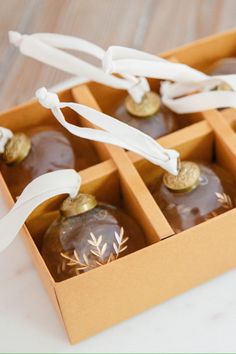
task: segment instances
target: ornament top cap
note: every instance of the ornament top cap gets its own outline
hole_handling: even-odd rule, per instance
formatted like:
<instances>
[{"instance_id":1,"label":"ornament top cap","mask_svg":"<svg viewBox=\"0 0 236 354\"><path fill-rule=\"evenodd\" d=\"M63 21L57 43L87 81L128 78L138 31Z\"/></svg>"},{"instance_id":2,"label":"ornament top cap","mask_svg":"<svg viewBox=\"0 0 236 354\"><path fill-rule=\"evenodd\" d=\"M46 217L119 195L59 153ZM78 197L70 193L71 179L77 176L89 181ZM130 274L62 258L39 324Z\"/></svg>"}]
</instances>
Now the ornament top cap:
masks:
<instances>
[{"instance_id":1,"label":"ornament top cap","mask_svg":"<svg viewBox=\"0 0 236 354\"><path fill-rule=\"evenodd\" d=\"M185 161L181 163L181 164L179 172L177 176L172 175L169 173L165 173L163 177L163 182L165 186L169 189L174 192L189 192L196 188L199 185L200 181L200 170L199 166L195 163L190 161Z\"/></svg>"},{"instance_id":2,"label":"ornament top cap","mask_svg":"<svg viewBox=\"0 0 236 354\"><path fill-rule=\"evenodd\" d=\"M90 194L79 193L76 197L72 198L71 197L67 197L62 204L60 210L61 215L65 217L71 217L82 214L96 207L98 203L95 196L94 196Z\"/></svg>"}]
</instances>

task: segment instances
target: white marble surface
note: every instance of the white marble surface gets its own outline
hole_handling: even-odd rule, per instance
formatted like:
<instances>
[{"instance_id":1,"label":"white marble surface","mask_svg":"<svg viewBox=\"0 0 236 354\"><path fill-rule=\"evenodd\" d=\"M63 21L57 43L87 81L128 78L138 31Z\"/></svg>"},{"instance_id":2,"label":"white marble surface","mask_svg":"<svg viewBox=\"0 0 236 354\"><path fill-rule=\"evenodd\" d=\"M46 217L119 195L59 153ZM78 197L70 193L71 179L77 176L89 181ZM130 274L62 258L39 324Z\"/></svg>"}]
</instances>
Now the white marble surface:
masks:
<instances>
[{"instance_id":1,"label":"white marble surface","mask_svg":"<svg viewBox=\"0 0 236 354\"><path fill-rule=\"evenodd\" d=\"M0 257L0 353L10 353L22 352L27 353L44 352L71 353L75 352L92 353L105 352L113 353L131 352L129 353L148 352L231 352L236 352L235 328L236 324L236 269L212 281L141 314L75 346L69 344L63 327L37 274L21 238L17 237L13 243ZM4 206L0 196L0 206L1 214L4 213Z\"/></svg>"}]
</instances>

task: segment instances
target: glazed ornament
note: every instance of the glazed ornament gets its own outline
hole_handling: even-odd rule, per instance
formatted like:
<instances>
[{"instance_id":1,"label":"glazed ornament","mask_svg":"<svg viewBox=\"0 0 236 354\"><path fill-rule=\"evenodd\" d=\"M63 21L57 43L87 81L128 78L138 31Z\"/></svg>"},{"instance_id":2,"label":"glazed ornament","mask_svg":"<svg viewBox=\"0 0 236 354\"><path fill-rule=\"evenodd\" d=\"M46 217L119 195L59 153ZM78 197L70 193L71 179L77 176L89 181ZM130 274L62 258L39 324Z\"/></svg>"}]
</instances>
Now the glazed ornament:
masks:
<instances>
[{"instance_id":1,"label":"glazed ornament","mask_svg":"<svg viewBox=\"0 0 236 354\"><path fill-rule=\"evenodd\" d=\"M126 254L139 249L146 245L139 226L126 213L115 206L98 203L95 197L90 195L78 194L80 185L80 177L75 171L67 170L55 171L41 176L35 179L26 187L10 212L0 220L0 234L4 235L0 239L0 251L4 250L13 240L27 218L37 206L54 196L66 193L70 193L70 198L63 203L61 209L61 216L50 226L43 239L42 254L55 279L63 279L92 269L97 266L106 264ZM164 148L156 141L138 130L100 112L86 106L69 102L61 102L56 94L48 92L45 88L40 88L36 94L40 104L51 111L60 124L71 133L78 137L119 146L137 153L146 158L153 163L176 175L178 171L178 151ZM68 107L82 116L97 128L85 128L74 125L66 121L62 109ZM3 230L8 230L7 235Z\"/></svg>"},{"instance_id":2,"label":"glazed ornament","mask_svg":"<svg viewBox=\"0 0 236 354\"><path fill-rule=\"evenodd\" d=\"M236 58L234 57L228 57L217 60L209 69L208 72L211 75L227 75L236 74Z\"/></svg>"},{"instance_id":3,"label":"glazed ornament","mask_svg":"<svg viewBox=\"0 0 236 354\"><path fill-rule=\"evenodd\" d=\"M61 169L72 168L79 170L88 167L91 163L95 162L94 155L89 151L82 148L80 151L76 151L75 139L60 127L50 126L42 126L29 129L24 132L14 133L4 128L0 128L2 134L0 138L2 162L0 166L1 172L14 198L16 198L23 190L27 184L37 177L45 173ZM84 141L82 141L81 147L88 144ZM8 132L7 138L6 131Z\"/></svg>"},{"instance_id":4,"label":"glazed ornament","mask_svg":"<svg viewBox=\"0 0 236 354\"><path fill-rule=\"evenodd\" d=\"M86 272L111 262L121 257L145 247L145 240L142 231L136 222L121 209L115 206L103 203L99 203L93 195L79 193L75 198L68 197L62 204L60 211L60 216L50 225L43 238L41 253L51 273L56 281L61 281L73 276Z\"/></svg>"},{"instance_id":5,"label":"glazed ornament","mask_svg":"<svg viewBox=\"0 0 236 354\"><path fill-rule=\"evenodd\" d=\"M161 101L161 97L156 92L150 91L144 95L140 103L135 102L129 94L124 101L120 102L120 103L116 109L109 112L112 116L127 124L132 126L138 129L148 135L156 139L160 137L168 134L175 131L179 128L179 120L178 116L163 105Z\"/></svg>"},{"instance_id":6,"label":"glazed ornament","mask_svg":"<svg viewBox=\"0 0 236 354\"><path fill-rule=\"evenodd\" d=\"M176 177L166 172L151 191L155 200L173 229L177 233L194 226L223 213L231 209L235 206L236 200L235 185L232 177L222 168L215 164L207 164L189 161L182 161L179 174Z\"/></svg>"},{"instance_id":7,"label":"glazed ornament","mask_svg":"<svg viewBox=\"0 0 236 354\"><path fill-rule=\"evenodd\" d=\"M146 246L145 238L141 229L134 219L129 216L124 210L116 206L98 202L95 196L89 194L79 193L81 182L80 176L76 171L67 169L48 173L39 177L34 180L26 187L9 213L4 216L0 221L0 231L1 235L0 244L0 252L7 248L12 242L27 218L35 208L50 198L67 193L70 195L62 202L60 210L60 216L55 219L42 237L42 242L41 253L52 275L56 281L61 281L96 268L107 264L121 257L136 251Z\"/></svg>"}]
</instances>

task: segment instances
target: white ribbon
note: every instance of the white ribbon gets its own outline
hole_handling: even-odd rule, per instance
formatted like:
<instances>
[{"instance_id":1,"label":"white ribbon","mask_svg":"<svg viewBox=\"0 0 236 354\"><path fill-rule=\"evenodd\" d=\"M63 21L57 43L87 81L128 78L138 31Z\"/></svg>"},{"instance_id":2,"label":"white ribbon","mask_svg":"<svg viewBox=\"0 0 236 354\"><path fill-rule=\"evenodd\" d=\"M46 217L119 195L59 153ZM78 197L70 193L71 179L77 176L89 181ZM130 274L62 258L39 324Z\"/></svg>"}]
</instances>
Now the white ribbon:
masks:
<instances>
[{"instance_id":1,"label":"white ribbon","mask_svg":"<svg viewBox=\"0 0 236 354\"><path fill-rule=\"evenodd\" d=\"M81 179L79 175L75 170L68 169L48 173L41 176L32 181L24 190L13 207L0 221L0 253L9 246L14 239L28 217L34 209L45 201L55 196L68 193L72 198L76 196L80 189Z\"/></svg>"},{"instance_id":2,"label":"white ribbon","mask_svg":"<svg viewBox=\"0 0 236 354\"><path fill-rule=\"evenodd\" d=\"M211 109L224 108L229 107L236 108L236 91L225 91L221 90L211 91L204 90L200 92L182 97L176 99L175 96L182 96L181 91L181 86L176 86L172 84L167 82L163 82L161 86L162 100L165 105L175 112L180 114L189 113L194 113L203 111ZM188 91L187 90L186 86L184 92Z\"/></svg>"},{"instance_id":3,"label":"white ribbon","mask_svg":"<svg viewBox=\"0 0 236 354\"><path fill-rule=\"evenodd\" d=\"M107 73L111 74L113 73L120 74L135 75L166 80L181 82L191 82L200 81L206 79L207 75L184 64L171 62L162 58L149 54L145 52L130 48L119 46L110 46L104 55L103 64L103 70Z\"/></svg>"},{"instance_id":4,"label":"white ribbon","mask_svg":"<svg viewBox=\"0 0 236 354\"><path fill-rule=\"evenodd\" d=\"M105 72L110 74L114 73L119 74L136 75L165 80L175 81L174 83L168 82L163 82L161 86L161 93L163 103L172 110L177 113L192 113L215 108L236 107L236 75L225 75L209 76L184 64L170 62L166 61L144 52L129 48L112 46L108 49L103 60L103 68ZM222 83L226 83L231 87L233 91L226 91L222 90L214 91L210 91L215 87ZM186 97L179 97L186 95Z\"/></svg>"},{"instance_id":5,"label":"white ribbon","mask_svg":"<svg viewBox=\"0 0 236 354\"><path fill-rule=\"evenodd\" d=\"M118 46L110 46L107 51L92 43L82 39L74 37L50 33L41 33L30 35L22 35L16 32L10 31L9 36L10 42L16 45L22 53L54 67L72 74L85 76L89 79L112 87L127 90L136 102L140 103L144 94L150 90L147 80L143 77L174 81L174 83L163 83L161 90L164 104L177 113L188 113L201 111L214 108L235 107L236 93L221 91L217 93L211 91L216 82L221 83L228 83L231 88L236 92L236 75L224 75L211 77L184 64L171 62L148 53L129 48ZM65 52L61 49L73 50L87 53L100 60L103 70L84 61L70 54ZM113 73L120 74L124 78L119 78L112 75ZM190 94L191 97L179 97ZM200 91L196 95L194 91Z\"/></svg>"},{"instance_id":6,"label":"white ribbon","mask_svg":"<svg viewBox=\"0 0 236 354\"><path fill-rule=\"evenodd\" d=\"M83 105L69 102L60 102L58 97L55 93L51 93L46 90L46 88L41 88L36 92L36 96L42 106L50 109L57 120L70 132L74 135L80 137L105 143L113 144L134 152L142 156L151 162L159 166L177 176L178 170L178 160L179 154L177 151L169 149L165 149L153 139L149 136L138 130L105 114ZM74 111L82 116L89 121L103 130L81 127L71 124L66 121L61 109L61 108L69 107Z\"/></svg>"},{"instance_id":7,"label":"white ribbon","mask_svg":"<svg viewBox=\"0 0 236 354\"><path fill-rule=\"evenodd\" d=\"M82 39L74 37L50 33L38 33L30 35L21 35L19 32L9 31L9 39L11 43L18 47L21 53L51 66L71 74L85 77L91 80L114 88L127 90L136 102L140 103L144 94L150 90L149 84L145 78L139 78L129 75L123 75L125 78L119 78L115 76L104 73L103 70L62 50L60 49L68 49L83 52L91 55L100 60L102 65L103 59L105 52L102 48L92 43Z\"/></svg>"},{"instance_id":8,"label":"white ribbon","mask_svg":"<svg viewBox=\"0 0 236 354\"><path fill-rule=\"evenodd\" d=\"M5 149L5 146L10 139L11 139L13 135L12 131L6 128L2 127L0 127L0 152L1 154L4 153Z\"/></svg>"}]
</instances>

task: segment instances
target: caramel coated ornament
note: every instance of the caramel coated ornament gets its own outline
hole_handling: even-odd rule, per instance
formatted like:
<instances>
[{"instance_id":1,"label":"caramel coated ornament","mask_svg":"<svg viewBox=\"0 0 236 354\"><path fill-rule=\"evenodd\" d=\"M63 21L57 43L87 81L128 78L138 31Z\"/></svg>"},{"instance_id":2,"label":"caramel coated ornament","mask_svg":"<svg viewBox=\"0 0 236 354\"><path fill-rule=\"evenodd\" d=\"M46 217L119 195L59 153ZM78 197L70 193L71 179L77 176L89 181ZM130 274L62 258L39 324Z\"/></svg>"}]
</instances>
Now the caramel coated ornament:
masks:
<instances>
[{"instance_id":1,"label":"caramel coated ornament","mask_svg":"<svg viewBox=\"0 0 236 354\"><path fill-rule=\"evenodd\" d=\"M61 281L109 263L123 256L145 247L145 241L142 231L135 221L122 210L114 206L102 203L98 203L94 196L80 193L75 199L67 198L63 203L60 210L61 215L49 227L44 236L41 253L52 275L56 281Z\"/></svg>"},{"instance_id":2,"label":"caramel coated ornament","mask_svg":"<svg viewBox=\"0 0 236 354\"><path fill-rule=\"evenodd\" d=\"M6 144L2 156L2 161L0 166L1 172L14 198L21 194L26 185L39 176L45 173L68 168L80 170L85 168L97 162L91 149L86 141L81 140L80 144L82 148L78 151L76 150L77 146L75 142L75 138L64 130L59 127L51 126L42 126L29 129L23 133L15 133L12 137Z\"/></svg>"},{"instance_id":3,"label":"caramel coated ornament","mask_svg":"<svg viewBox=\"0 0 236 354\"><path fill-rule=\"evenodd\" d=\"M179 128L179 124L177 115L161 104L161 100L159 95L152 91L145 94L141 102L142 103L136 103L130 95L127 96L124 101L120 104L116 110L108 112L113 116L119 120L141 131L155 139L159 137L170 133L177 130Z\"/></svg>"},{"instance_id":4,"label":"caramel coated ornament","mask_svg":"<svg viewBox=\"0 0 236 354\"><path fill-rule=\"evenodd\" d=\"M223 58L215 62L209 69L209 74L212 75L223 75L232 74L236 74L236 58L232 57L225 57L227 58Z\"/></svg>"},{"instance_id":5,"label":"caramel coated ornament","mask_svg":"<svg viewBox=\"0 0 236 354\"><path fill-rule=\"evenodd\" d=\"M172 228L177 233L189 228L225 212L231 209L235 206L236 200L235 185L232 177L222 168L215 164L209 164L197 163L189 161L185 161L181 163L181 168L178 176L173 176L168 173L165 174L152 189L153 196Z\"/></svg>"}]
</instances>

